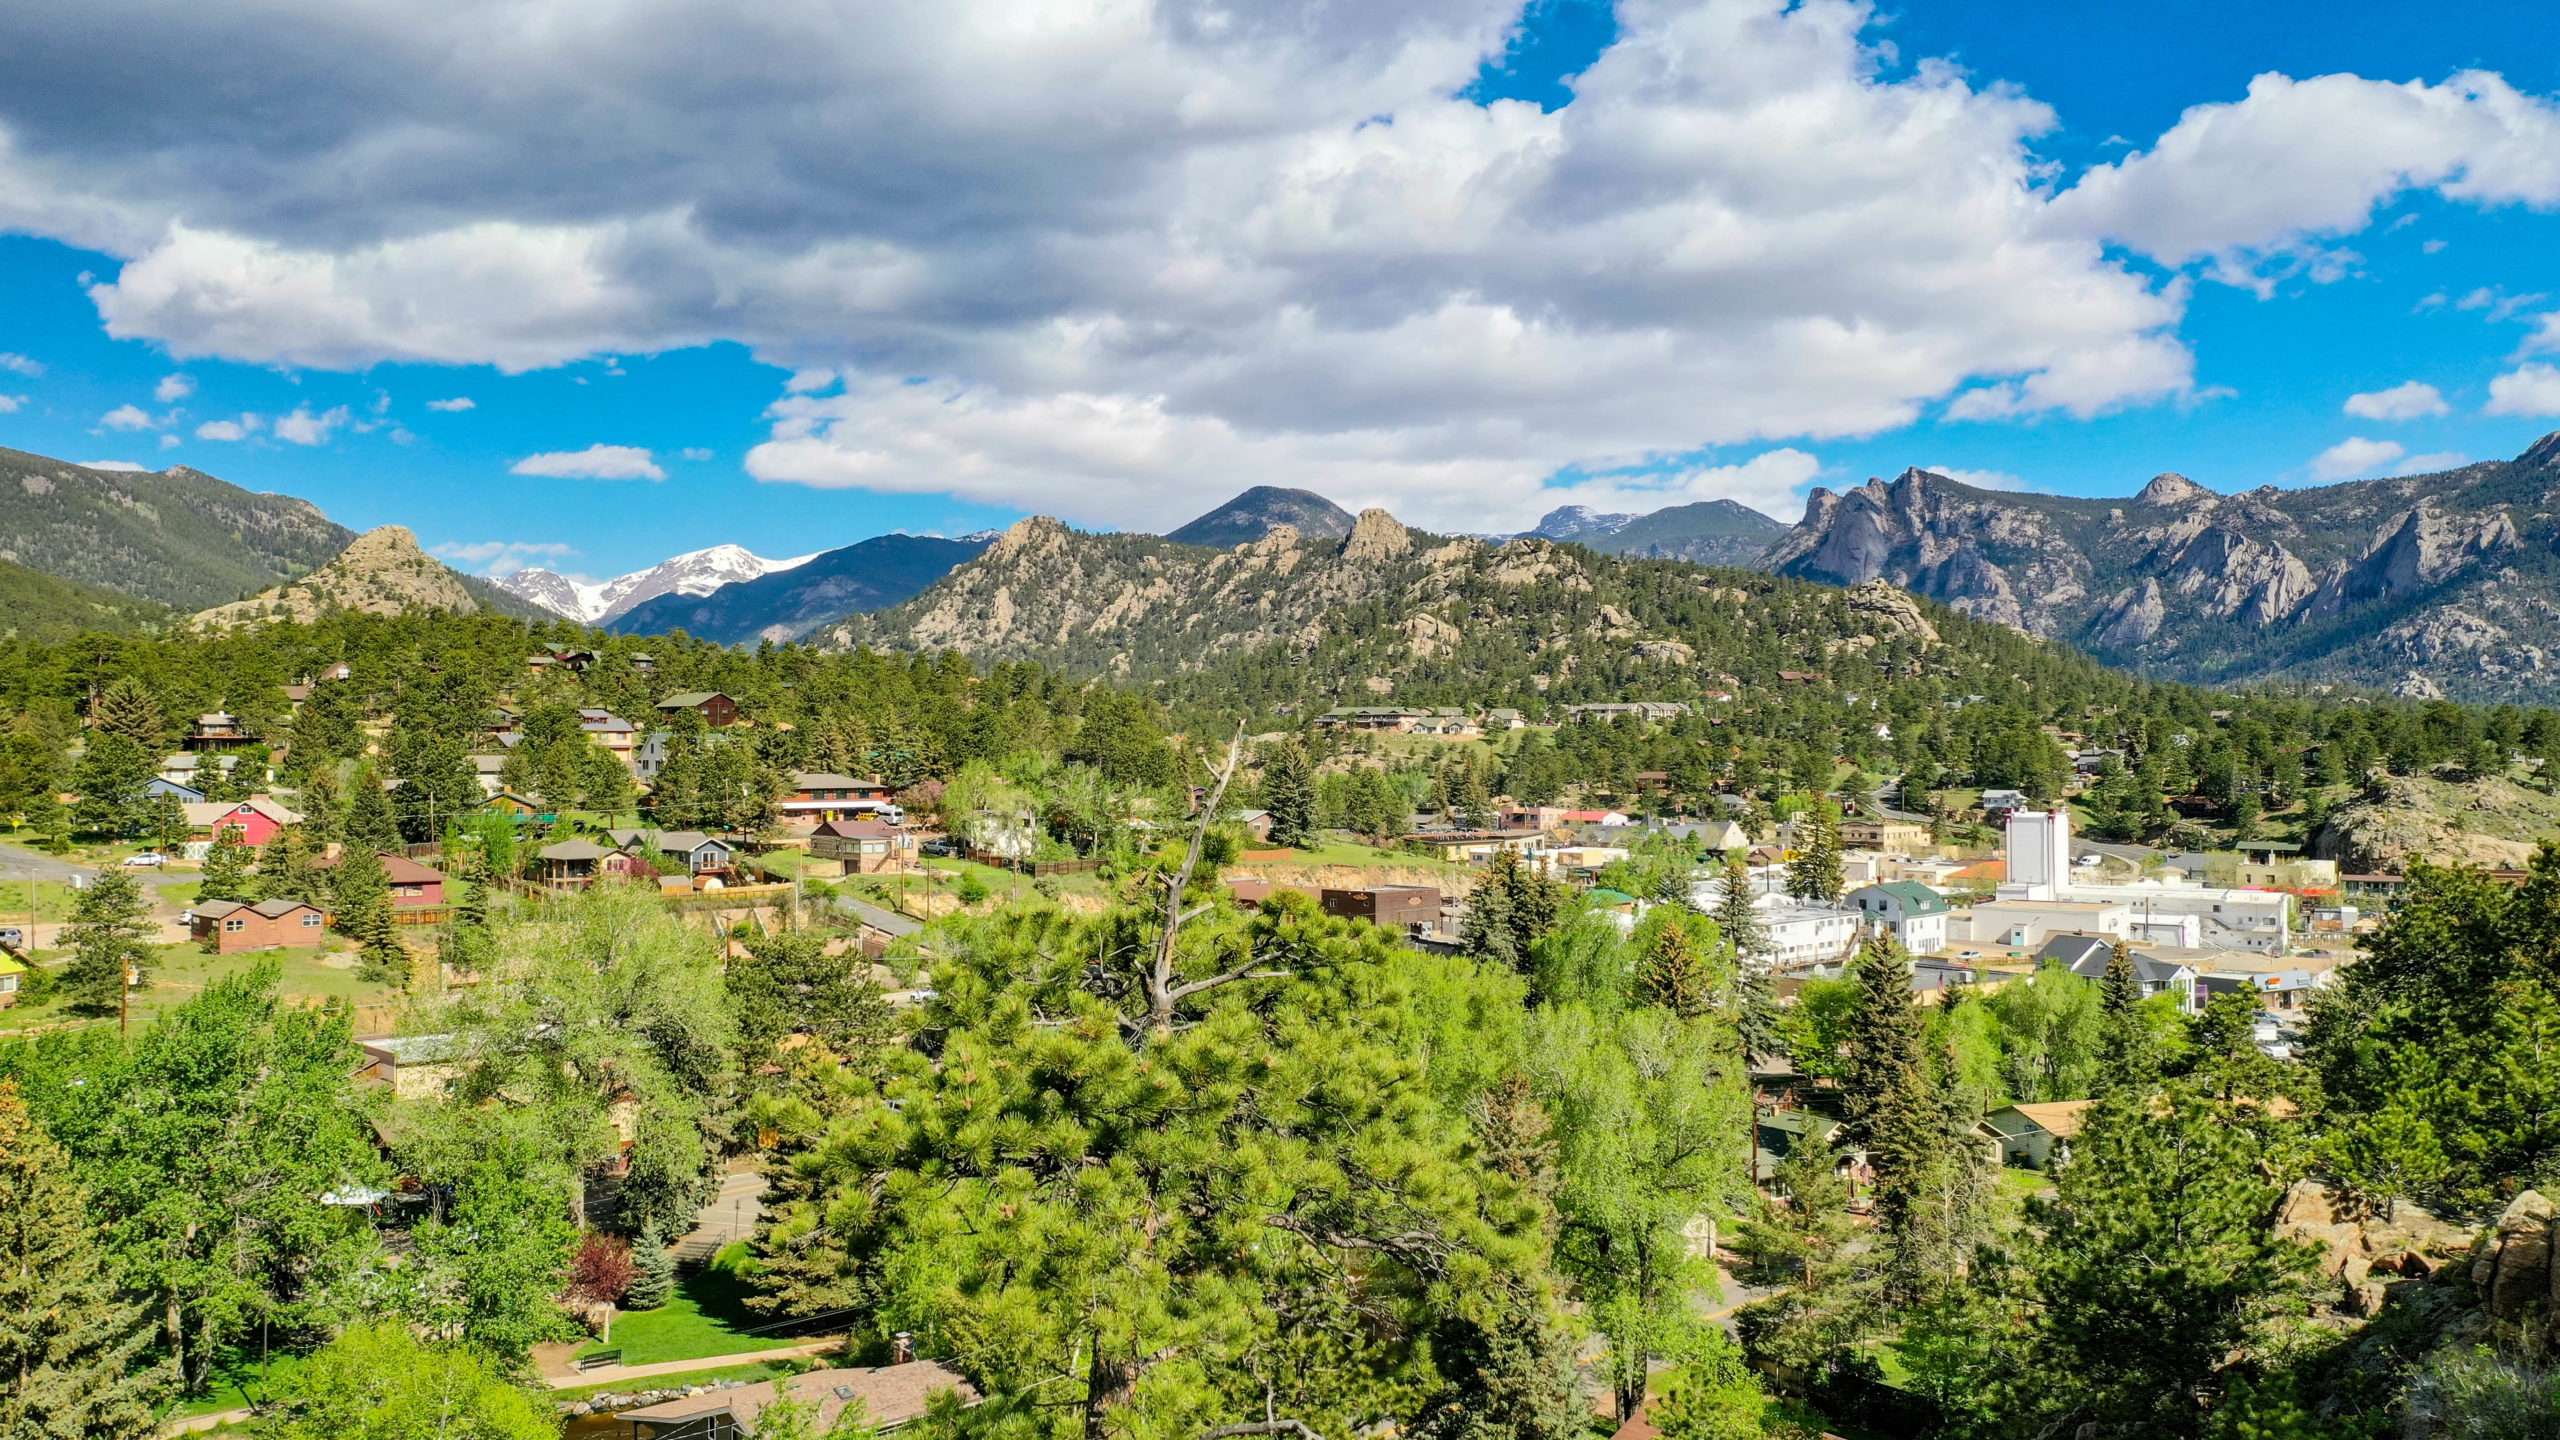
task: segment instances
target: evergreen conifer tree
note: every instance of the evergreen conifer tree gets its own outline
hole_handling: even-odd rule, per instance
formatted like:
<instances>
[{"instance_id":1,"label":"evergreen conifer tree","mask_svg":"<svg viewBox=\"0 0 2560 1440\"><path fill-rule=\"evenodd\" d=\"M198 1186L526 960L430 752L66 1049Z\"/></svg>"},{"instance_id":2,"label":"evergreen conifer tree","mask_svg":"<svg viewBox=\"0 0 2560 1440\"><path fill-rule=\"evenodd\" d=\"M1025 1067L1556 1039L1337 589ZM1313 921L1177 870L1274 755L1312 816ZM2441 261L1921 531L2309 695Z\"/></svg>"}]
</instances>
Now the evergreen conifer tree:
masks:
<instances>
[{"instance_id":1,"label":"evergreen conifer tree","mask_svg":"<svg viewBox=\"0 0 2560 1440\"><path fill-rule=\"evenodd\" d=\"M403 843L390 795L381 782L378 772L368 763L358 765L352 776L340 837L350 850L362 849L368 852L395 849Z\"/></svg>"},{"instance_id":2,"label":"evergreen conifer tree","mask_svg":"<svg viewBox=\"0 0 2560 1440\"><path fill-rule=\"evenodd\" d=\"M330 897L334 927L358 943L362 970L372 980L398 982L406 978L410 957L396 938L387 874L379 856L370 848L349 843L330 877Z\"/></svg>"},{"instance_id":3,"label":"evergreen conifer tree","mask_svg":"<svg viewBox=\"0 0 2560 1440\"><path fill-rule=\"evenodd\" d=\"M2101 983L2102 1025L2100 1055L2100 1083L2106 1089L2141 1085L2152 1073L2156 1065L2151 1033L2140 1009L2143 999L2137 968L2129 943L2119 938L2113 949Z\"/></svg>"},{"instance_id":4,"label":"evergreen conifer tree","mask_svg":"<svg viewBox=\"0 0 2560 1440\"><path fill-rule=\"evenodd\" d=\"M1699 952L1697 941L1675 911L1668 922L1659 926L1638 963L1637 980L1648 1001L1686 1020L1700 1019L1713 1008L1713 983L1706 957Z\"/></svg>"},{"instance_id":5,"label":"evergreen conifer tree","mask_svg":"<svg viewBox=\"0 0 2560 1440\"><path fill-rule=\"evenodd\" d=\"M1826 803L1818 805L1803 818L1811 832L1796 857L1789 862L1788 878L1790 894L1803 901L1823 903L1837 902L1844 888L1843 864L1840 849L1838 812Z\"/></svg>"},{"instance_id":6,"label":"evergreen conifer tree","mask_svg":"<svg viewBox=\"0 0 2560 1440\"><path fill-rule=\"evenodd\" d=\"M0 1436L12 1440L70 1440L147 1435L155 1428L151 1405L163 1372L140 1359L150 1331L141 1308L127 1303L107 1264L69 1158L31 1117L13 1082L0 1081Z\"/></svg>"},{"instance_id":7,"label":"evergreen conifer tree","mask_svg":"<svg viewBox=\"0 0 2560 1440\"><path fill-rule=\"evenodd\" d=\"M198 891L199 901L250 901L254 896L250 867L252 858L251 851L237 828L226 826L218 830L207 852Z\"/></svg>"},{"instance_id":8,"label":"evergreen conifer tree","mask_svg":"<svg viewBox=\"0 0 2560 1440\"><path fill-rule=\"evenodd\" d=\"M634 1242L632 1249L633 1278L624 1298L624 1309L632 1311L654 1310L666 1304L674 1293L675 1269L673 1257L656 1230L645 1230Z\"/></svg>"},{"instance_id":9,"label":"evergreen conifer tree","mask_svg":"<svg viewBox=\"0 0 2560 1440\"><path fill-rule=\"evenodd\" d=\"M1275 845L1291 848L1307 848L1315 844L1315 787L1310 763L1304 747L1295 738L1282 741L1265 760L1263 779L1263 802L1271 817L1270 841Z\"/></svg>"},{"instance_id":10,"label":"evergreen conifer tree","mask_svg":"<svg viewBox=\"0 0 2560 1440\"><path fill-rule=\"evenodd\" d=\"M134 678L125 675L112 682L100 692L90 711L96 730L121 736L146 752L153 752L166 743L168 736L165 711L156 698Z\"/></svg>"},{"instance_id":11,"label":"evergreen conifer tree","mask_svg":"<svg viewBox=\"0 0 2560 1440\"><path fill-rule=\"evenodd\" d=\"M70 924L62 931L62 942L73 954L62 974L63 983L81 1008L93 1014L115 1014L126 984L146 984L149 972L147 904L137 881L121 869L99 873L75 901Z\"/></svg>"}]
</instances>

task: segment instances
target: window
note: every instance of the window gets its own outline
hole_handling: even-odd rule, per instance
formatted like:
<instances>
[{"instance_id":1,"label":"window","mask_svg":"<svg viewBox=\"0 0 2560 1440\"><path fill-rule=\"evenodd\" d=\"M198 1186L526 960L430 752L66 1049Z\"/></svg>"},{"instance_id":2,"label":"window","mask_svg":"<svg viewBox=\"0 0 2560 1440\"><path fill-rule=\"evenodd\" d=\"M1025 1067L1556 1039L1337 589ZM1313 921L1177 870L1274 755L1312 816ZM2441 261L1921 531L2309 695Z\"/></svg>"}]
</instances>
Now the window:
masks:
<instances>
[{"instance_id":1,"label":"window","mask_svg":"<svg viewBox=\"0 0 2560 1440\"><path fill-rule=\"evenodd\" d=\"M301 925L305 928L319 928L322 923L322 918L317 912L306 912L301 919Z\"/></svg>"},{"instance_id":2,"label":"window","mask_svg":"<svg viewBox=\"0 0 2560 1440\"><path fill-rule=\"evenodd\" d=\"M246 927L245 921L238 918L227 918L222 923L223 930L227 933L238 933L244 931Z\"/></svg>"}]
</instances>

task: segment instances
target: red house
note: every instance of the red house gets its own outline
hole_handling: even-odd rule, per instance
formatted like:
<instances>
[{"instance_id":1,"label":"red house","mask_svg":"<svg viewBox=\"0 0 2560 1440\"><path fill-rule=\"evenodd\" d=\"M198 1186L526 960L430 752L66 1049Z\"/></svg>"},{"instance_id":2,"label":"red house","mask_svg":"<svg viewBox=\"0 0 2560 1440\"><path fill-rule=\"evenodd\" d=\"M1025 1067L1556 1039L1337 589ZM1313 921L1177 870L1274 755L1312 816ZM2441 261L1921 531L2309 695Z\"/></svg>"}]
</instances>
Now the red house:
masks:
<instances>
[{"instance_id":1,"label":"red house","mask_svg":"<svg viewBox=\"0 0 2560 1440\"><path fill-rule=\"evenodd\" d=\"M257 795L238 802L201 802L182 804L182 811L191 828L204 838L217 838L225 830L235 831L251 848L263 846L284 828L300 823L304 817L264 795Z\"/></svg>"},{"instance_id":2,"label":"red house","mask_svg":"<svg viewBox=\"0 0 2560 1440\"><path fill-rule=\"evenodd\" d=\"M280 898L251 905L230 901L207 902L194 909L191 929L194 940L207 943L220 955L269 948L310 948L325 945L327 914L317 907L299 900Z\"/></svg>"}]
</instances>

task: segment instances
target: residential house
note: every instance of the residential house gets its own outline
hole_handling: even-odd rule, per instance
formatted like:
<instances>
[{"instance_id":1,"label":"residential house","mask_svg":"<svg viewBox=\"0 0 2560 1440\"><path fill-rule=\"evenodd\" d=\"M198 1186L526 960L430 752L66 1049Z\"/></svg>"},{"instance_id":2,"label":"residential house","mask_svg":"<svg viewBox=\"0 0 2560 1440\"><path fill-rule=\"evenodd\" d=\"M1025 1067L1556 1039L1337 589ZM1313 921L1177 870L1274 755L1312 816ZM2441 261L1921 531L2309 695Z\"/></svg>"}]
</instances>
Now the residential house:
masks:
<instances>
[{"instance_id":1,"label":"residential house","mask_svg":"<svg viewBox=\"0 0 2560 1440\"><path fill-rule=\"evenodd\" d=\"M210 841L226 830L238 833L242 840L253 848L262 846L287 827L301 823L303 816L265 795L258 795L239 802L200 802L182 805L182 813L191 829Z\"/></svg>"},{"instance_id":2,"label":"residential house","mask_svg":"<svg viewBox=\"0 0 2560 1440\"><path fill-rule=\"evenodd\" d=\"M661 716L671 716L678 713L690 711L700 715L708 727L719 728L734 724L739 720L738 708L733 699L720 692L685 691L672 694L657 702L656 709Z\"/></svg>"},{"instance_id":3,"label":"residential house","mask_svg":"<svg viewBox=\"0 0 2560 1440\"><path fill-rule=\"evenodd\" d=\"M1515 708L1497 707L1485 711L1482 718L1482 728L1488 731L1510 731L1525 728L1527 722L1522 712Z\"/></svg>"},{"instance_id":4,"label":"residential house","mask_svg":"<svg viewBox=\"0 0 2560 1440\"><path fill-rule=\"evenodd\" d=\"M191 785L175 782L161 775L155 775L144 784L144 794L148 799L166 795L176 798L182 806L203 803L205 798L203 791Z\"/></svg>"},{"instance_id":5,"label":"residential house","mask_svg":"<svg viewBox=\"0 0 2560 1440\"><path fill-rule=\"evenodd\" d=\"M861 951L871 959L878 960L896 943L914 935L922 929L922 923L908 916L857 900L837 897L836 906L856 920Z\"/></svg>"},{"instance_id":6,"label":"residential house","mask_svg":"<svg viewBox=\"0 0 2560 1440\"><path fill-rule=\"evenodd\" d=\"M0 1009L6 1009L15 1005L25 977L28 972L24 964L12 956L0 953Z\"/></svg>"},{"instance_id":7,"label":"residential house","mask_svg":"<svg viewBox=\"0 0 2560 1440\"><path fill-rule=\"evenodd\" d=\"M1790 1108L1761 1112L1755 1117L1754 1178L1764 1185L1773 1179L1779 1163L1802 1146L1841 1147L1845 1138L1839 1134L1842 1121L1819 1110ZM1854 1175L1865 1168L1866 1158L1862 1148L1848 1147L1838 1151L1839 1169Z\"/></svg>"},{"instance_id":8,"label":"residential house","mask_svg":"<svg viewBox=\"0 0 2560 1440\"><path fill-rule=\"evenodd\" d=\"M1985 816L1994 822L2004 821L2011 812L2026 809L2029 803L2023 793L2016 789L1984 789L1978 803Z\"/></svg>"},{"instance_id":9,"label":"residential house","mask_svg":"<svg viewBox=\"0 0 2560 1440\"><path fill-rule=\"evenodd\" d=\"M1384 928L1405 931L1436 929L1441 914L1442 896L1437 888L1422 886L1394 885L1363 888L1323 888L1318 901L1325 913L1341 917L1368 920Z\"/></svg>"},{"instance_id":10,"label":"residential house","mask_svg":"<svg viewBox=\"0 0 2560 1440\"><path fill-rule=\"evenodd\" d=\"M1574 809L1562 811L1559 817L1560 823L1577 826L1623 826L1629 824L1629 817L1624 813L1616 810Z\"/></svg>"},{"instance_id":11,"label":"residential house","mask_svg":"<svg viewBox=\"0 0 2560 1440\"><path fill-rule=\"evenodd\" d=\"M503 815L519 822L546 822L555 815L539 798L510 790L500 789L490 795L482 810Z\"/></svg>"},{"instance_id":12,"label":"residential house","mask_svg":"<svg viewBox=\"0 0 2560 1440\"><path fill-rule=\"evenodd\" d=\"M1368 732L1409 733L1430 716L1431 712L1401 707L1335 707L1318 716L1313 723L1319 729L1343 729Z\"/></svg>"},{"instance_id":13,"label":"residential house","mask_svg":"<svg viewBox=\"0 0 2560 1440\"><path fill-rule=\"evenodd\" d=\"M484 798L494 798L504 789L502 775L507 756L502 753L472 753L467 758L472 767L475 780Z\"/></svg>"},{"instance_id":14,"label":"residential house","mask_svg":"<svg viewBox=\"0 0 2560 1440\"><path fill-rule=\"evenodd\" d=\"M592 741L628 764L638 739L637 726L605 709L596 707L584 707L579 710L580 728Z\"/></svg>"},{"instance_id":15,"label":"residential house","mask_svg":"<svg viewBox=\"0 0 2560 1440\"><path fill-rule=\"evenodd\" d=\"M1857 910L1868 927L1891 934L1908 954L1925 955L1945 948L1950 907L1942 894L1914 881L1900 880L1867 885L1847 894L1842 903Z\"/></svg>"},{"instance_id":16,"label":"residential house","mask_svg":"<svg viewBox=\"0 0 2560 1440\"><path fill-rule=\"evenodd\" d=\"M632 752L631 765L636 778L645 783L654 784L664 767L673 736L666 730L653 730L642 739ZM699 735L698 740L706 748L727 742L733 737L717 730Z\"/></svg>"},{"instance_id":17,"label":"residential house","mask_svg":"<svg viewBox=\"0 0 2560 1440\"><path fill-rule=\"evenodd\" d=\"M199 752L218 752L246 749L258 745L261 739L248 731L236 717L223 710L199 715L183 743L186 749Z\"/></svg>"},{"instance_id":18,"label":"residential house","mask_svg":"<svg viewBox=\"0 0 2560 1440\"><path fill-rule=\"evenodd\" d=\"M936 1363L908 1359L884 1368L821 1368L801 1375L743 1385L709 1388L683 1397L618 1412L633 1440L754 1440L762 1411L784 1397L813 1410L801 1434L833 1434L839 1416L852 1410L861 1426L875 1432L896 1431L923 1418L932 1402L947 1394L957 1396L964 1407L977 1404L980 1396L966 1380Z\"/></svg>"},{"instance_id":19,"label":"residential house","mask_svg":"<svg viewBox=\"0 0 2560 1440\"><path fill-rule=\"evenodd\" d=\"M657 870L646 858L623 847L601 845L586 838L572 838L543 847L534 853L536 877L546 884L580 889L604 877L653 878Z\"/></svg>"},{"instance_id":20,"label":"residential house","mask_svg":"<svg viewBox=\"0 0 2560 1440\"><path fill-rule=\"evenodd\" d=\"M1436 855L1442 860L1453 863L1482 863L1503 851L1526 855L1534 853L1545 834L1537 829L1494 829L1490 830L1432 830L1411 832L1400 838L1403 844Z\"/></svg>"},{"instance_id":21,"label":"residential house","mask_svg":"<svg viewBox=\"0 0 2560 1440\"><path fill-rule=\"evenodd\" d=\"M682 863L692 875L725 875L734 868L736 849L729 841L696 830L671 830L651 833L633 830L617 830L608 833L618 844L642 848L649 852L671 858Z\"/></svg>"},{"instance_id":22,"label":"residential house","mask_svg":"<svg viewBox=\"0 0 2560 1440\"><path fill-rule=\"evenodd\" d=\"M849 873L865 874L902 872L913 866L917 841L908 831L880 820L864 819L860 820L832 820L821 823L810 835L809 852L813 857L841 861Z\"/></svg>"},{"instance_id":23,"label":"residential house","mask_svg":"<svg viewBox=\"0 0 2560 1440\"><path fill-rule=\"evenodd\" d=\"M869 816L882 816L903 821L902 811L888 800L889 788L881 782L829 772L796 772L791 778L791 792L777 807L786 818L814 822L852 819Z\"/></svg>"},{"instance_id":24,"label":"residential house","mask_svg":"<svg viewBox=\"0 0 2560 1440\"><path fill-rule=\"evenodd\" d=\"M1268 809L1248 809L1236 812L1234 819L1255 841L1267 843L1270 839L1273 817Z\"/></svg>"},{"instance_id":25,"label":"residential house","mask_svg":"<svg viewBox=\"0 0 2560 1440\"><path fill-rule=\"evenodd\" d=\"M1569 723L1608 722L1623 719L1632 719L1650 723L1670 721L1688 713L1689 706L1680 702L1642 701L1568 705L1562 708L1564 717Z\"/></svg>"},{"instance_id":26,"label":"residential house","mask_svg":"<svg viewBox=\"0 0 2560 1440\"><path fill-rule=\"evenodd\" d=\"M2037 966L2055 965L2083 978L2100 981L2106 975L2117 940L2106 935L2054 935L2033 956ZM2198 970L2188 964L2160 959L2139 950L2130 955L2143 998L2165 993L2175 995L2180 1011L2191 1014L2200 1010Z\"/></svg>"},{"instance_id":27,"label":"residential house","mask_svg":"<svg viewBox=\"0 0 2560 1440\"><path fill-rule=\"evenodd\" d=\"M459 1055L453 1035L359 1038L356 1043L366 1062L354 1074L358 1080L386 1087L397 1099L441 1099L451 1092L457 1076Z\"/></svg>"},{"instance_id":28,"label":"residential house","mask_svg":"<svg viewBox=\"0 0 2560 1440\"><path fill-rule=\"evenodd\" d=\"M316 948L326 943L327 914L318 907L302 900L280 898L249 904L232 901L203 902L192 910L191 938L211 946L219 955L278 948Z\"/></svg>"},{"instance_id":29,"label":"residential house","mask_svg":"<svg viewBox=\"0 0 2560 1440\"><path fill-rule=\"evenodd\" d=\"M2085 1113L2093 1103L2087 1099L2005 1106L1985 1116L1974 1132L1992 1147L2000 1163L2040 1170L2053 1170L2068 1162L2071 1143L2078 1136Z\"/></svg>"},{"instance_id":30,"label":"residential house","mask_svg":"<svg viewBox=\"0 0 2560 1440\"><path fill-rule=\"evenodd\" d=\"M387 851L377 853L389 882L391 901L395 908L412 908L445 904L445 875L402 854ZM315 869L332 870L343 861L343 856L331 856L315 862Z\"/></svg>"},{"instance_id":31,"label":"residential house","mask_svg":"<svg viewBox=\"0 0 2560 1440\"><path fill-rule=\"evenodd\" d=\"M1911 961L1911 985L1915 995L1930 999L1943 998L1943 993L1951 989L1983 983L1981 972L1970 966L1925 954Z\"/></svg>"}]
</instances>

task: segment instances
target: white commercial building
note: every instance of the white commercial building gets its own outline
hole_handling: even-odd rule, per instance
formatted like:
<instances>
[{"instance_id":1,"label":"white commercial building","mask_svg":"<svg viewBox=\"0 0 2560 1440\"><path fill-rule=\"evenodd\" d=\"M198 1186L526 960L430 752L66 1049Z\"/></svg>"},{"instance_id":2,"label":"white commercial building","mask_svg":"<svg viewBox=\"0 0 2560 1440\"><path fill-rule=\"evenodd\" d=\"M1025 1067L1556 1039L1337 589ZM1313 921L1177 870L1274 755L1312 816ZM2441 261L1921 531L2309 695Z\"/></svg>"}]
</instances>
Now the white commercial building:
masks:
<instances>
[{"instance_id":1,"label":"white commercial building","mask_svg":"<svg viewBox=\"0 0 2560 1440\"><path fill-rule=\"evenodd\" d=\"M2082 878L2072 863L2070 817L2066 810L2017 809L2007 816L2005 854L2008 879L1996 889L1998 901L2091 903L2124 910L2125 917L2119 925L2078 924L2063 927L2166 945L2219 947L2280 956L2290 951L2291 896L2279 891L2208 887L2157 878L2115 884Z\"/></svg>"}]
</instances>

